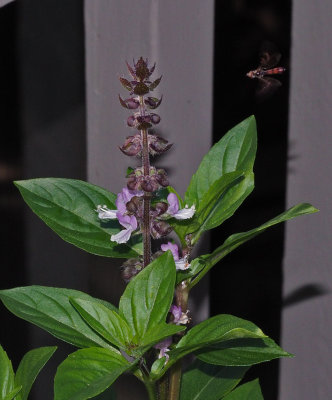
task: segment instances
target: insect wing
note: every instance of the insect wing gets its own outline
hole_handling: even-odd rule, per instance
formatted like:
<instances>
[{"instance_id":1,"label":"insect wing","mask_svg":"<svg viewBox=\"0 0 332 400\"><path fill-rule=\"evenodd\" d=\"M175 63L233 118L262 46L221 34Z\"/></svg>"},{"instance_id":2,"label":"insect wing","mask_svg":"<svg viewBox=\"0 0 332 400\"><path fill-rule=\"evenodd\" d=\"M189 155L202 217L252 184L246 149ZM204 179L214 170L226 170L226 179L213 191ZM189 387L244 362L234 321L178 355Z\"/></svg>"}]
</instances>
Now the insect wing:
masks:
<instances>
[{"instance_id":1,"label":"insect wing","mask_svg":"<svg viewBox=\"0 0 332 400\"><path fill-rule=\"evenodd\" d=\"M278 64L281 58L281 55L274 44L270 42L264 42L261 47L259 55L260 59L260 66L264 68L265 69L272 68Z\"/></svg>"},{"instance_id":2,"label":"insect wing","mask_svg":"<svg viewBox=\"0 0 332 400\"><path fill-rule=\"evenodd\" d=\"M265 99L270 96L282 85L280 81L274 78L269 77L259 78L258 88L257 86L256 96L261 99Z\"/></svg>"}]
</instances>

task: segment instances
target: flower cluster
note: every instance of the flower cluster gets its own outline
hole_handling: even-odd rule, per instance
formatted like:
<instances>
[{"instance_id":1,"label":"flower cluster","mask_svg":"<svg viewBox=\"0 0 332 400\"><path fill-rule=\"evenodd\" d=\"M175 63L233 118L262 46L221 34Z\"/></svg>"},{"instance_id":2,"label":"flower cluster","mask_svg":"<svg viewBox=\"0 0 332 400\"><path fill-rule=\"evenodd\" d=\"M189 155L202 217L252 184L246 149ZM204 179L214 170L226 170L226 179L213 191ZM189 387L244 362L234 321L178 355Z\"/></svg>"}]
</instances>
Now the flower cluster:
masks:
<instances>
[{"instance_id":1,"label":"flower cluster","mask_svg":"<svg viewBox=\"0 0 332 400\"><path fill-rule=\"evenodd\" d=\"M106 221L116 219L125 229L116 234L111 236L111 240L120 244L125 243L129 240L133 232L142 228L144 222L143 215L143 206L142 202L145 191L133 190L129 190L126 186L117 196L116 203L117 209L113 210L104 205L97 205L97 211L99 219ZM179 205L179 201L177 197L174 193L170 193L167 198L167 202L158 202L150 207L150 230L152 238L158 239L167 235L172 231L172 227L168 224L167 219L172 218L180 220L191 218L195 212L195 206L180 209ZM173 245L169 242L168 244L161 247L164 252L169 248L171 250L178 269L188 269L185 259L180 259L178 255L177 244Z\"/></svg>"}]
</instances>

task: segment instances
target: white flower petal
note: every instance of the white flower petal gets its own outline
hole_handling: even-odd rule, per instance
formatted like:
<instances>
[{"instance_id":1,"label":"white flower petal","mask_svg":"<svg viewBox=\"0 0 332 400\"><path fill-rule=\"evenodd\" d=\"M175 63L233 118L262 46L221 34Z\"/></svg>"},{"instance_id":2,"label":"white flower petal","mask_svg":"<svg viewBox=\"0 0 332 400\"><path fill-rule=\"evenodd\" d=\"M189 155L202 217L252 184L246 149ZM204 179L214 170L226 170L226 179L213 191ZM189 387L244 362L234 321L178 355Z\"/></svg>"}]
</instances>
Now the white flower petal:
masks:
<instances>
[{"instance_id":1,"label":"white flower petal","mask_svg":"<svg viewBox=\"0 0 332 400\"><path fill-rule=\"evenodd\" d=\"M123 229L125 230L121 230L118 234L114 235L111 236L111 241L117 242L119 244L125 243L130 239L133 229Z\"/></svg>"},{"instance_id":2,"label":"white flower petal","mask_svg":"<svg viewBox=\"0 0 332 400\"><path fill-rule=\"evenodd\" d=\"M96 212L98 213L98 217L101 219L107 220L111 219L115 219L117 218L116 213L117 215L117 210L111 210L109 209L105 206L98 205L97 208Z\"/></svg>"},{"instance_id":3,"label":"white flower petal","mask_svg":"<svg viewBox=\"0 0 332 400\"><path fill-rule=\"evenodd\" d=\"M183 220L191 218L195 213L196 209L195 210L195 205L191 206L189 209L187 205L186 204L185 208L181 209L176 213L172 215L175 218L179 220Z\"/></svg>"},{"instance_id":4,"label":"white flower petal","mask_svg":"<svg viewBox=\"0 0 332 400\"><path fill-rule=\"evenodd\" d=\"M185 270L189 268L190 268L190 264L188 262L185 258L182 258L177 261L175 261L176 270Z\"/></svg>"}]
</instances>

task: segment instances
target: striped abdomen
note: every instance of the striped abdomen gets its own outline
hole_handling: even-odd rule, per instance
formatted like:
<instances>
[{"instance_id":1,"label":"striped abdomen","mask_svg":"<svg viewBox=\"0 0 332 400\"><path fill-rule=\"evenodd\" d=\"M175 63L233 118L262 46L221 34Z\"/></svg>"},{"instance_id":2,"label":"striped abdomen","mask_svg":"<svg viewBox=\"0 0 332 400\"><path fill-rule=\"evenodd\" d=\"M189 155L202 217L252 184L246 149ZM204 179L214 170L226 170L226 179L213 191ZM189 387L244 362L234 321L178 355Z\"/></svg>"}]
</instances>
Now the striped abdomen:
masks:
<instances>
[{"instance_id":1,"label":"striped abdomen","mask_svg":"<svg viewBox=\"0 0 332 400\"><path fill-rule=\"evenodd\" d=\"M271 69L265 70L264 71L264 75L273 75L280 74L284 73L286 69L283 67L276 67Z\"/></svg>"}]
</instances>

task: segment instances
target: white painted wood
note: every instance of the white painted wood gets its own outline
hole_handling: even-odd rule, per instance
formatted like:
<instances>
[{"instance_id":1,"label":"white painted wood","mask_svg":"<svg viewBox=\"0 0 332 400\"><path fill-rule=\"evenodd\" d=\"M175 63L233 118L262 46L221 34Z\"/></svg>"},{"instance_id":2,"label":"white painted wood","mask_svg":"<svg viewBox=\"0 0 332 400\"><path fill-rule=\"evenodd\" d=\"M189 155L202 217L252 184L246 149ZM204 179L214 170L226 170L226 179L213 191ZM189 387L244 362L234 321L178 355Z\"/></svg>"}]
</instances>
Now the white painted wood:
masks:
<instances>
[{"instance_id":1,"label":"white painted wood","mask_svg":"<svg viewBox=\"0 0 332 400\"><path fill-rule=\"evenodd\" d=\"M319 214L300 218L287 224L284 270L284 297L288 296L295 290L305 285L314 284L330 292L332 288L332 188L331 181L332 175L331 152L332 138L331 134L332 118L332 80L331 76L332 54L332 27L331 23L332 3L328 1L293 0L292 50L289 147L290 151L287 197L287 202L289 206L301 201L308 201L321 210ZM282 344L285 349L295 354L297 358L282 360L281 369L280 400L305 399L325 400L331 398L332 354L332 338L331 334L332 320L332 294L329 293L306 300L283 310L282 327Z\"/></svg>"},{"instance_id":2,"label":"white painted wood","mask_svg":"<svg viewBox=\"0 0 332 400\"><path fill-rule=\"evenodd\" d=\"M2 7L14 1L15 0L0 0L0 7Z\"/></svg>"}]
</instances>

